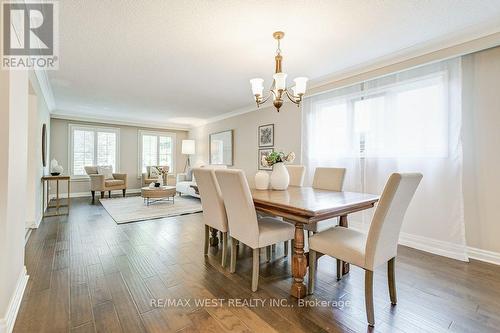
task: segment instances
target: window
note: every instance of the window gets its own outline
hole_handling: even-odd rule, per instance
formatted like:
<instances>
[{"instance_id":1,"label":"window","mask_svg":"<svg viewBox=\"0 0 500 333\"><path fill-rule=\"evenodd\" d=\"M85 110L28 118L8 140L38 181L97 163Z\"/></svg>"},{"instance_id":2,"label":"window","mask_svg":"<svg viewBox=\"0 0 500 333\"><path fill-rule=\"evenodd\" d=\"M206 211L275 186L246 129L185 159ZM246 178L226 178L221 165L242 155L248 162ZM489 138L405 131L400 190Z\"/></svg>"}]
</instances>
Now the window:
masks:
<instances>
[{"instance_id":1,"label":"window","mask_svg":"<svg viewBox=\"0 0 500 333\"><path fill-rule=\"evenodd\" d=\"M119 129L113 128L95 127L70 124L69 127L70 142L69 153L69 163L71 176L78 177L85 177L86 173L84 167L95 165L112 165L114 173L119 171Z\"/></svg>"},{"instance_id":2,"label":"window","mask_svg":"<svg viewBox=\"0 0 500 333\"><path fill-rule=\"evenodd\" d=\"M138 135L139 139L139 175L147 171L146 166L169 166L170 173L171 171L176 169L174 167L175 161L174 162L176 138L175 133L163 132L156 132L144 131L140 130Z\"/></svg>"}]
</instances>

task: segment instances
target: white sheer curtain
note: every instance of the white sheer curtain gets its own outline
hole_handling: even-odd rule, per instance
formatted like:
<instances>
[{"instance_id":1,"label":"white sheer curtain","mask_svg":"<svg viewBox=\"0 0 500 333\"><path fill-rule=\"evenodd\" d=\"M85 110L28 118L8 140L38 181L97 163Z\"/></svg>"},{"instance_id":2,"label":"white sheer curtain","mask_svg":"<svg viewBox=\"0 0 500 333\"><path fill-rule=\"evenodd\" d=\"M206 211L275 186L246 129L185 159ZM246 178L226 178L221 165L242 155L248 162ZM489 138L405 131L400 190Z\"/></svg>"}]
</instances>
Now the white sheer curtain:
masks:
<instances>
[{"instance_id":1,"label":"white sheer curtain","mask_svg":"<svg viewBox=\"0 0 500 333\"><path fill-rule=\"evenodd\" d=\"M311 181L315 168L319 166L347 167L345 190L375 193L381 193L389 175L394 172L422 172L424 177L405 218L401 241L412 246L462 260L467 260L465 243L462 189L461 104L461 82L460 59L454 59L387 76L305 99L303 114L303 125L302 157L308 171L307 180ZM366 212L352 217L353 222L358 228L367 229L373 212Z\"/></svg>"}]
</instances>

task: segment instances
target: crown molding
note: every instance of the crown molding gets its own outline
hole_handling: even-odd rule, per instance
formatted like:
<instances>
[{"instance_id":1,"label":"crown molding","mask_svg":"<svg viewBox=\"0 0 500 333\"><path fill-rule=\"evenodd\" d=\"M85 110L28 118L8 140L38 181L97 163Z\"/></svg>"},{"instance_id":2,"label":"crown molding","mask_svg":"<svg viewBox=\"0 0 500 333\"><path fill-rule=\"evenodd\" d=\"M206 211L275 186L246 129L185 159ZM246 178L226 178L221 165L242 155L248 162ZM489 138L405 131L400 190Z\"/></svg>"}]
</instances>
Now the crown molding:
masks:
<instances>
[{"instance_id":1,"label":"crown molding","mask_svg":"<svg viewBox=\"0 0 500 333\"><path fill-rule=\"evenodd\" d=\"M56 110L51 113L51 118L56 119L84 122L95 123L101 123L113 125L117 125L137 127L144 128L150 128L166 130L178 130L187 131L192 128L192 126L169 123L146 122L140 121L127 121L119 120L115 118L109 118L97 116L81 116L71 115L63 113L59 110Z\"/></svg>"},{"instance_id":2,"label":"crown molding","mask_svg":"<svg viewBox=\"0 0 500 333\"><path fill-rule=\"evenodd\" d=\"M334 73L315 80L310 86L306 98L335 89L358 83L364 80L377 78L392 73L447 59L472 53L500 45L500 24L494 24L493 26L489 25L478 31L464 31L442 38L435 39L409 47L379 58ZM256 105L245 107L207 119L204 124L194 127L202 127L204 125L258 110Z\"/></svg>"},{"instance_id":3,"label":"crown molding","mask_svg":"<svg viewBox=\"0 0 500 333\"><path fill-rule=\"evenodd\" d=\"M45 101L48 109L51 114L54 111L56 106L55 101L54 95L46 70L36 69L34 71L36 77L38 81L39 86Z\"/></svg>"}]
</instances>

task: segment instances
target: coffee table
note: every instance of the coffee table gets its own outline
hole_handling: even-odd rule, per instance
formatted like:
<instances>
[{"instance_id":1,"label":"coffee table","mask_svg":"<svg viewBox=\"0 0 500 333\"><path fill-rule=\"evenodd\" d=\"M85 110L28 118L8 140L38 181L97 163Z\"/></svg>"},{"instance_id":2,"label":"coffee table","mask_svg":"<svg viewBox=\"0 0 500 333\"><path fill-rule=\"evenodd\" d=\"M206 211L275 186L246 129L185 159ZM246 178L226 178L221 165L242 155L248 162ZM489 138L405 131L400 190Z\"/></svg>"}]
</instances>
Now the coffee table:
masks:
<instances>
[{"instance_id":1,"label":"coffee table","mask_svg":"<svg viewBox=\"0 0 500 333\"><path fill-rule=\"evenodd\" d=\"M144 199L148 207L152 203L163 201L170 201L170 198L172 198L172 203L175 203L176 190L175 186L162 186L158 187L152 187L154 188L146 187L141 188L141 195Z\"/></svg>"}]
</instances>

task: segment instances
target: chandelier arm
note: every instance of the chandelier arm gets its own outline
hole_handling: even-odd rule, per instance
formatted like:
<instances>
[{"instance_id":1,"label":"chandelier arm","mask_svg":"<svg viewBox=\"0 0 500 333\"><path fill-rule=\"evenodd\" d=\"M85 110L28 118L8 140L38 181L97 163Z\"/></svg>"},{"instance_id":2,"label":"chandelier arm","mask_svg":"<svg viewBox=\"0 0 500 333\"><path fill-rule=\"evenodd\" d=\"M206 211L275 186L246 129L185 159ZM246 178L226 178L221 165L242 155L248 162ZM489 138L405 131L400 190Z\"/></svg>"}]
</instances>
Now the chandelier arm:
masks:
<instances>
[{"instance_id":1,"label":"chandelier arm","mask_svg":"<svg viewBox=\"0 0 500 333\"><path fill-rule=\"evenodd\" d=\"M285 89L285 93L289 100L298 105L299 105L300 101L300 99L299 99L293 95L288 92L288 89Z\"/></svg>"}]
</instances>

